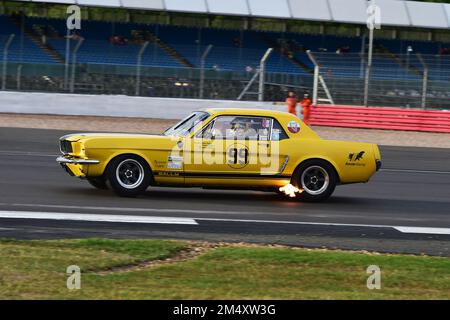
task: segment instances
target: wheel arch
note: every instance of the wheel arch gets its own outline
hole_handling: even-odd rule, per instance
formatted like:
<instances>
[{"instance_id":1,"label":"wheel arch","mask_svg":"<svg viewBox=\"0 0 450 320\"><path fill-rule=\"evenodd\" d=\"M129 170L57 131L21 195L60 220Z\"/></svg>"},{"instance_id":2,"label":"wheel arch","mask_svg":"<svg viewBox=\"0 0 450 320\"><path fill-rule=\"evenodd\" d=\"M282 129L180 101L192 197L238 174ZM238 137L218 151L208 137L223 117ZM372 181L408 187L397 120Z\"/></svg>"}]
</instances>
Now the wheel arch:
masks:
<instances>
[{"instance_id":1,"label":"wheel arch","mask_svg":"<svg viewBox=\"0 0 450 320\"><path fill-rule=\"evenodd\" d=\"M111 156L107 162L105 166L105 168L103 174L106 174L108 171L112 162L116 159L120 157L127 156L131 156L139 158L147 165L150 171L150 174L152 183L154 182L153 167L152 169L151 163L145 156L139 153L133 152L120 152L122 153L117 153Z\"/></svg>"},{"instance_id":2,"label":"wheel arch","mask_svg":"<svg viewBox=\"0 0 450 320\"><path fill-rule=\"evenodd\" d=\"M311 158L307 158L300 161L296 166L293 172L291 179L291 183L295 181L299 173L300 167L307 162L314 161L322 161L327 163L333 168L335 175L336 173L337 182L340 183L341 181L341 177L338 169L335 163L331 160L324 157L313 157Z\"/></svg>"}]
</instances>

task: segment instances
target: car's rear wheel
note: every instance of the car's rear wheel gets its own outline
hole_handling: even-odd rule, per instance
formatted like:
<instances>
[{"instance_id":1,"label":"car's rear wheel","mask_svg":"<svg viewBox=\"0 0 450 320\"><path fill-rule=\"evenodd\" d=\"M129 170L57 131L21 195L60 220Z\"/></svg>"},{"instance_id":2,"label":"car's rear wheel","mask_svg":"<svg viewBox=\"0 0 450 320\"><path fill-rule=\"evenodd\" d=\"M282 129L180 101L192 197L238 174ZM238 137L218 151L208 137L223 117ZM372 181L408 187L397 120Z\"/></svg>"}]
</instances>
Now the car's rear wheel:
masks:
<instances>
[{"instance_id":1,"label":"car's rear wheel","mask_svg":"<svg viewBox=\"0 0 450 320\"><path fill-rule=\"evenodd\" d=\"M334 168L327 162L322 160L310 160L300 165L294 176L294 183L298 188L303 190L298 198L301 200L315 202L323 201L329 198L335 190L338 178Z\"/></svg>"},{"instance_id":2,"label":"car's rear wheel","mask_svg":"<svg viewBox=\"0 0 450 320\"><path fill-rule=\"evenodd\" d=\"M146 161L139 157L134 155L123 155L112 160L107 169L107 177L112 188L118 196L129 197L134 197L144 192L151 183L152 177L151 171Z\"/></svg>"},{"instance_id":3,"label":"car's rear wheel","mask_svg":"<svg viewBox=\"0 0 450 320\"><path fill-rule=\"evenodd\" d=\"M106 181L107 180L103 177L97 177L93 178L87 178L87 180L89 183L89 184L98 189L103 190L107 190L108 188Z\"/></svg>"}]
</instances>

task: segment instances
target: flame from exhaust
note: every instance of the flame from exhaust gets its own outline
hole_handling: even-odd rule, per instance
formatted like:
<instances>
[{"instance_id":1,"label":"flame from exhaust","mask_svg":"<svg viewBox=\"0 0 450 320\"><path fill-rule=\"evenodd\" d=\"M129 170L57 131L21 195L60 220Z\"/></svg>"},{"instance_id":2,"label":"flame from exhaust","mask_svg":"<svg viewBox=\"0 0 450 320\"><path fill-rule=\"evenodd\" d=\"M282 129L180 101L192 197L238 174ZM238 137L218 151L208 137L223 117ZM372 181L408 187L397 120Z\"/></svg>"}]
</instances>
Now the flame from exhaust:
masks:
<instances>
[{"instance_id":1,"label":"flame from exhaust","mask_svg":"<svg viewBox=\"0 0 450 320\"><path fill-rule=\"evenodd\" d=\"M302 193L304 191L300 189L299 189L291 184L287 184L286 186L282 187L279 188L280 191L285 193L288 196L292 198L296 197L297 192L298 193Z\"/></svg>"}]
</instances>

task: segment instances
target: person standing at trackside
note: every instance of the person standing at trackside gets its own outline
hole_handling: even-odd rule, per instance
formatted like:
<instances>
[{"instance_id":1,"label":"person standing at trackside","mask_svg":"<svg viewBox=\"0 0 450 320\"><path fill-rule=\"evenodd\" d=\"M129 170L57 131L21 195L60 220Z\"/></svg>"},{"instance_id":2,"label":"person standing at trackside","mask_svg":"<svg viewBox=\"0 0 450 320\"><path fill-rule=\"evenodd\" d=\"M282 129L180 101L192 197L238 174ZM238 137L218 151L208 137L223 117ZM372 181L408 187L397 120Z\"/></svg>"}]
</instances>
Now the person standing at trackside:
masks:
<instances>
[{"instance_id":1,"label":"person standing at trackside","mask_svg":"<svg viewBox=\"0 0 450 320\"><path fill-rule=\"evenodd\" d=\"M286 100L286 103L288 108L288 112L297 116L296 108L298 101L296 94L292 91L290 91Z\"/></svg>"},{"instance_id":2,"label":"person standing at trackside","mask_svg":"<svg viewBox=\"0 0 450 320\"><path fill-rule=\"evenodd\" d=\"M309 97L309 94L304 94L304 97L300 104L302 108L301 112L303 116L303 122L308 125L309 124L310 108L312 104L312 102Z\"/></svg>"}]
</instances>

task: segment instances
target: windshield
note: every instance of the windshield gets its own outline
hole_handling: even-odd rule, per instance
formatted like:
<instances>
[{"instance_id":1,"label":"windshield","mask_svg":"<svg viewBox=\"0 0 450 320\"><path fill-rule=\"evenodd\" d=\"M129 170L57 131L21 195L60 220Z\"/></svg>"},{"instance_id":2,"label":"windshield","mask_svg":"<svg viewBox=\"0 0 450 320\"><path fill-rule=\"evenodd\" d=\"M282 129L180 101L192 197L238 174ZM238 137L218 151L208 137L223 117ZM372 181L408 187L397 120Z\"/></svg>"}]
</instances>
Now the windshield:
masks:
<instances>
[{"instance_id":1,"label":"windshield","mask_svg":"<svg viewBox=\"0 0 450 320\"><path fill-rule=\"evenodd\" d=\"M165 136L182 136L184 137L191 133L193 129L197 126L203 121L210 117L210 114L206 112L194 112L194 113L187 117L174 126L166 130L164 133Z\"/></svg>"}]
</instances>

